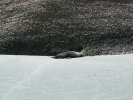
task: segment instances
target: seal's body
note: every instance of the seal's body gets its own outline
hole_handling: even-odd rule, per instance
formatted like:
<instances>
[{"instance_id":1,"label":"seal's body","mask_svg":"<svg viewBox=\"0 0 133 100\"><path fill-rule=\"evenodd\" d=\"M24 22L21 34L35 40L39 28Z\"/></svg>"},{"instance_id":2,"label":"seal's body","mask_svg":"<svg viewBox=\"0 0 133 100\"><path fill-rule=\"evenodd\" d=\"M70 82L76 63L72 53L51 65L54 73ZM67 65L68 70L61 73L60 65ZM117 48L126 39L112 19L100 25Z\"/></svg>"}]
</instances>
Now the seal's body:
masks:
<instances>
[{"instance_id":1,"label":"seal's body","mask_svg":"<svg viewBox=\"0 0 133 100\"><path fill-rule=\"evenodd\" d=\"M56 55L55 58L70 58L83 57L85 55L81 52L71 51L66 51L68 52L63 52Z\"/></svg>"}]
</instances>

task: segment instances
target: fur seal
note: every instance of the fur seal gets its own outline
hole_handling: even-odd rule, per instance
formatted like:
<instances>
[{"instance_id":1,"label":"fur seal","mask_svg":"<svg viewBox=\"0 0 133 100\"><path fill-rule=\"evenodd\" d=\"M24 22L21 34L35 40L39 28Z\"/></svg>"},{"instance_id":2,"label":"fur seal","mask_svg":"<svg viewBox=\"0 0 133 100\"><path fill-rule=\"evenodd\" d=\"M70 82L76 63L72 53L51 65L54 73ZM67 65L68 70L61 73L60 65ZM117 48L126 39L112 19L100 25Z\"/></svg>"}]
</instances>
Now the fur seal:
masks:
<instances>
[{"instance_id":1,"label":"fur seal","mask_svg":"<svg viewBox=\"0 0 133 100\"><path fill-rule=\"evenodd\" d=\"M84 56L83 52L70 51L65 51L67 52L63 52L58 54L53 58L58 58L56 59L63 58L70 58L83 57Z\"/></svg>"}]
</instances>

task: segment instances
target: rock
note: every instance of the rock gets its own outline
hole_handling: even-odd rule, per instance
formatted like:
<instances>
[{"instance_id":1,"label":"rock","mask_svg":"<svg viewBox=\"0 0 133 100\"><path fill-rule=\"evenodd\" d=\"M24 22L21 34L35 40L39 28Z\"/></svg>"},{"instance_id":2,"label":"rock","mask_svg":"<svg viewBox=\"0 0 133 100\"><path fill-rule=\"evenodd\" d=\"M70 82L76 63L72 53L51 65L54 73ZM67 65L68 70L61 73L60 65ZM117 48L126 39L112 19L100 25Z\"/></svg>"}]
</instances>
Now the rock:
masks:
<instances>
[{"instance_id":1,"label":"rock","mask_svg":"<svg viewBox=\"0 0 133 100\"><path fill-rule=\"evenodd\" d=\"M76 0L71 1L67 0L10 0L1 0L0 3L0 54L5 54L28 55L54 55L60 52L71 50L75 51L81 46L85 45L86 55L116 54L119 53L132 53L133 49L133 29L132 31L133 23L132 15L133 8L131 4L119 3L100 1L95 1L90 3L85 1L79 2Z\"/></svg>"}]
</instances>

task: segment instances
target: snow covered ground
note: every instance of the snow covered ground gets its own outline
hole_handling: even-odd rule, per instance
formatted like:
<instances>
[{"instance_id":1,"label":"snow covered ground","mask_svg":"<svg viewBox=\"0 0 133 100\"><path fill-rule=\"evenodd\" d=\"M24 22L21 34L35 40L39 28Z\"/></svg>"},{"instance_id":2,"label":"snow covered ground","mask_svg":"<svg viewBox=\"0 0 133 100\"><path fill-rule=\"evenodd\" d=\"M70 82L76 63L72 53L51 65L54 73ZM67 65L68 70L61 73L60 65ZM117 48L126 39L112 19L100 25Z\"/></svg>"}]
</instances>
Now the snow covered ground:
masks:
<instances>
[{"instance_id":1,"label":"snow covered ground","mask_svg":"<svg viewBox=\"0 0 133 100\"><path fill-rule=\"evenodd\" d=\"M127 55L104 56L87 57L68 59L54 59L50 57L40 56L12 56L0 55L0 100L133 100L133 54Z\"/></svg>"}]
</instances>

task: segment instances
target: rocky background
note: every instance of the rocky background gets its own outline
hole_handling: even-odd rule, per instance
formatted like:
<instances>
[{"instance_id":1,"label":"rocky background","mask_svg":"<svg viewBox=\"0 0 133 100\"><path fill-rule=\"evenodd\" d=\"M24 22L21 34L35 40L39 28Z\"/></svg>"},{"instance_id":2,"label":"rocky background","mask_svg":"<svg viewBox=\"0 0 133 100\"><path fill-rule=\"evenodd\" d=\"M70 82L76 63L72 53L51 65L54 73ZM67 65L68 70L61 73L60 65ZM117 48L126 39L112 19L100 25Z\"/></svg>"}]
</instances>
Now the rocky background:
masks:
<instances>
[{"instance_id":1,"label":"rocky background","mask_svg":"<svg viewBox=\"0 0 133 100\"><path fill-rule=\"evenodd\" d=\"M79 47L83 46L85 51L85 55L99 55L114 54L133 53L133 7L132 0L114 0L102 1L76 0L0 0L0 54L4 54L27 55L54 55L60 52L70 50L78 50Z\"/></svg>"}]
</instances>

